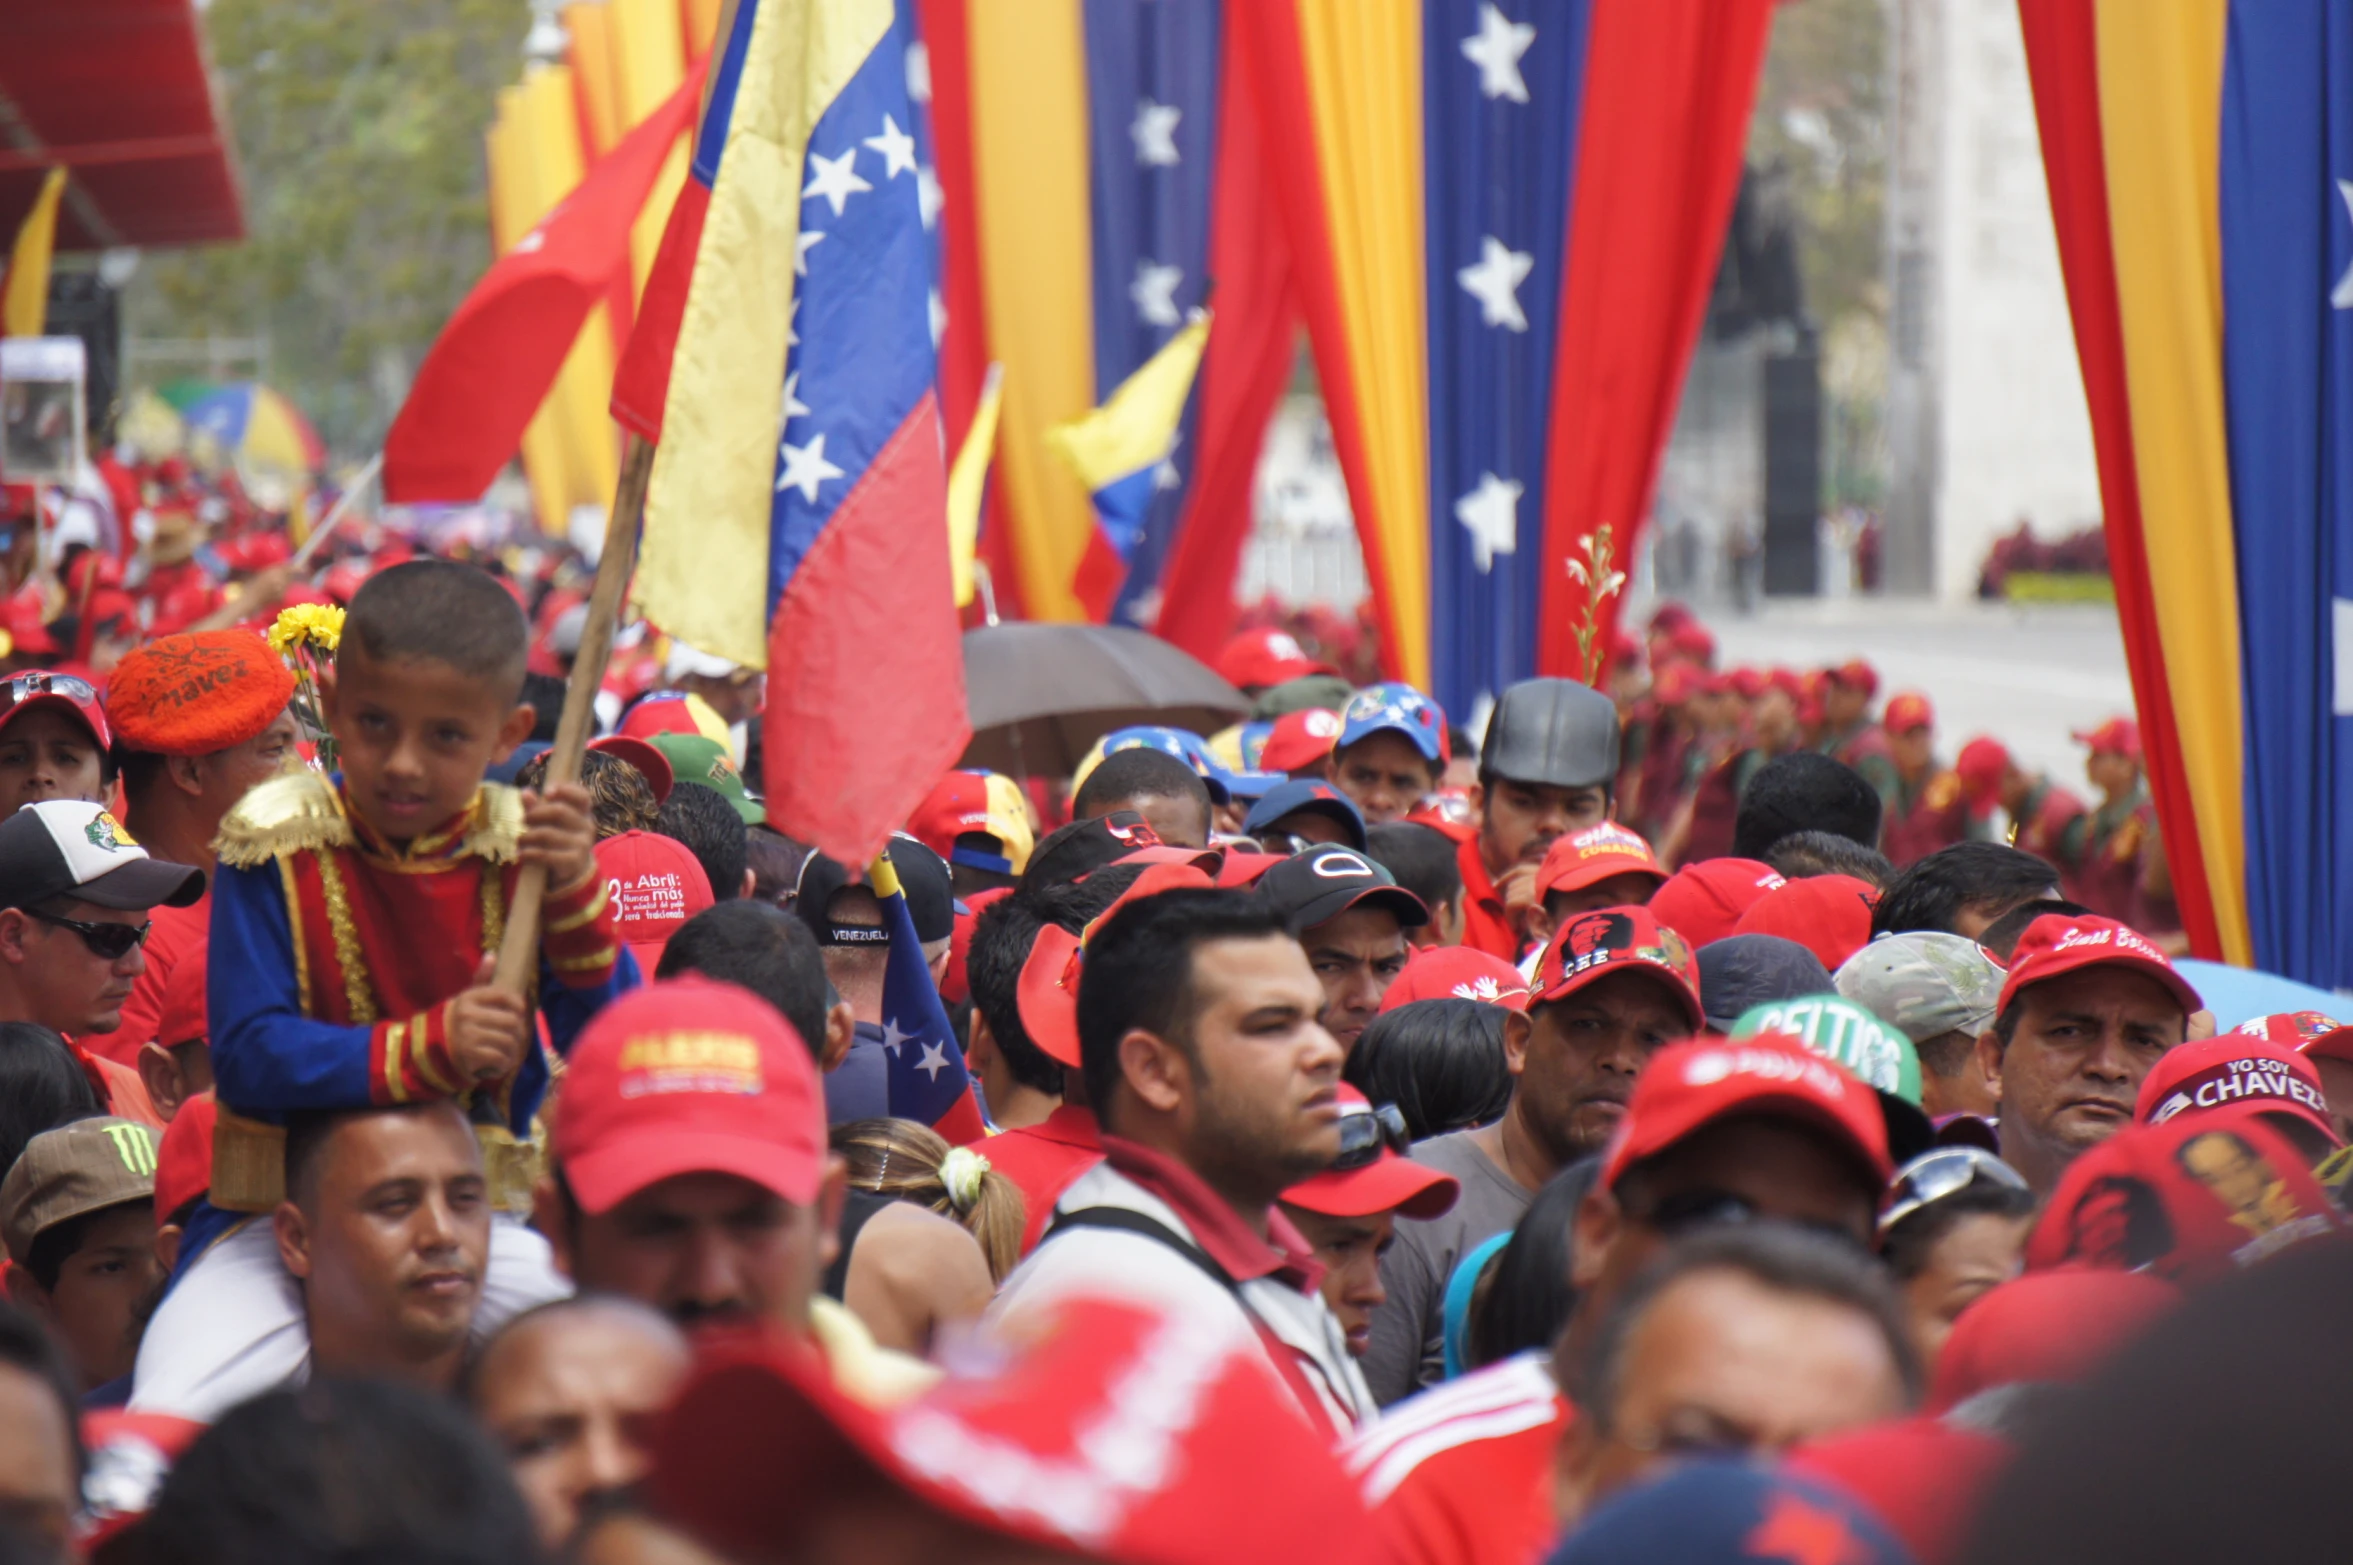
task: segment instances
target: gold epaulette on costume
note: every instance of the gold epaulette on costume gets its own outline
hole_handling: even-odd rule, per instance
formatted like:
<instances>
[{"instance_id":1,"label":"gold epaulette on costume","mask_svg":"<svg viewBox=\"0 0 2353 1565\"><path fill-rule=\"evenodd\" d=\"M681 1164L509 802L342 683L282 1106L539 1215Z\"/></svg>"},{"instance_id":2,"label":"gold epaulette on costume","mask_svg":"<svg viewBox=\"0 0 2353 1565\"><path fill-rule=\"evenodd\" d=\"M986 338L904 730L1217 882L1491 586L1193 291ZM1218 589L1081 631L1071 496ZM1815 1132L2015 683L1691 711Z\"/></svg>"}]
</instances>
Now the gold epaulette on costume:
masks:
<instances>
[{"instance_id":1,"label":"gold epaulette on costume","mask_svg":"<svg viewBox=\"0 0 2353 1565\"><path fill-rule=\"evenodd\" d=\"M485 782L482 787L475 824L465 835L464 853L498 863L514 862L518 856L520 839L524 829L523 798L520 790L507 785Z\"/></svg>"},{"instance_id":2,"label":"gold epaulette on costume","mask_svg":"<svg viewBox=\"0 0 2353 1565\"><path fill-rule=\"evenodd\" d=\"M222 1107L217 1110L209 1200L213 1205L227 1211L267 1214L283 1199L286 1131L281 1127L252 1120Z\"/></svg>"},{"instance_id":3,"label":"gold epaulette on costume","mask_svg":"<svg viewBox=\"0 0 2353 1565\"><path fill-rule=\"evenodd\" d=\"M352 846L356 840L335 788L326 776L307 770L270 779L251 790L224 819L212 846L222 864L239 868L256 868L290 852Z\"/></svg>"}]
</instances>

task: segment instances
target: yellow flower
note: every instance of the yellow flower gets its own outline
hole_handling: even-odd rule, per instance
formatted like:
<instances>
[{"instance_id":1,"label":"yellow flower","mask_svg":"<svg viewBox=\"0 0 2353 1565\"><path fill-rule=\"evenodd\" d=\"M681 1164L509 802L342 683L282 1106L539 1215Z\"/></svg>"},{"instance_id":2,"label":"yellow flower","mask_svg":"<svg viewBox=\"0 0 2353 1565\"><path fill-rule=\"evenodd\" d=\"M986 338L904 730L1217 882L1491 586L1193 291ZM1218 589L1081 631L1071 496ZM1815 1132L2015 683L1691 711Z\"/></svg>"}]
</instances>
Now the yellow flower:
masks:
<instances>
[{"instance_id":1,"label":"yellow flower","mask_svg":"<svg viewBox=\"0 0 2353 1565\"><path fill-rule=\"evenodd\" d=\"M283 656L300 647L315 647L332 653L338 647L345 616L344 609L336 605L307 603L289 606L278 615L267 634L267 643L273 651Z\"/></svg>"}]
</instances>

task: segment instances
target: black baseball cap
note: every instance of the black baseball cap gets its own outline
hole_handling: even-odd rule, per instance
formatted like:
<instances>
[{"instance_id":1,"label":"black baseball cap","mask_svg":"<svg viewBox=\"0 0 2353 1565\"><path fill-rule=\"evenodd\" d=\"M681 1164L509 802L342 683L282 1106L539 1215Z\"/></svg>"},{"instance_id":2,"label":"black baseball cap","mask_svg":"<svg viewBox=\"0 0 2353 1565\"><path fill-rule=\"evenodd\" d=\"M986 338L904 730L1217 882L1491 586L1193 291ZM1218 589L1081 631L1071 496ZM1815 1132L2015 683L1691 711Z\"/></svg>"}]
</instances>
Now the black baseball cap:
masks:
<instances>
[{"instance_id":1,"label":"black baseball cap","mask_svg":"<svg viewBox=\"0 0 2353 1565\"><path fill-rule=\"evenodd\" d=\"M156 860L125 833L114 817L99 804L78 800L48 800L26 806L0 822L0 908L26 908L58 898L70 898L108 909L138 911L161 905L184 908L203 896L206 875L197 867Z\"/></svg>"},{"instance_id":2,"label":"black baseball cap","mask_svg":"<svg viewBox=\"0 0 2353 1565\"><path fill-rule=\"evenodd\" d=\"M927 942L952 938L957 907L949 867L937 853L910 836L894 833L887 848L901 883L918 939ZM864 869L853 871L825 855L813 853L803 862L793 907L822 946L887 944L887 932L875 925L834 922L831 905L842 891L868 885Z\"/></svg>"},{"instance_id":3,"label":"black baseball cap","mask_svg":"<svg viewBox=\"0 0 2353 1565\"><path fill-rule=\"evenodd\" d=\"M1316 927L1359 905L1369 904L1392 912L1401 927L1416 928L1428 922L1428 909L1416 895L1400 887L1387 869L1346 845L1320 844L1276 863L1262 873L1256 883L1257 893L1284 914L1294 933Z\"/></svg>"},{"instance_id":4,"label":"black baseball cap","mask_svg":"<svg viewBox=\"0 0 2353 1565\"><path fill-rule=\"evenodd\" d=\"M1025 889L1038 886L1076 883L1091 873L1142 848L1161 845L1161 840L1139 811L1115 810L1100 816L1069 822L1037 842L1019 884Z\"/></svg>"}]
</instances>

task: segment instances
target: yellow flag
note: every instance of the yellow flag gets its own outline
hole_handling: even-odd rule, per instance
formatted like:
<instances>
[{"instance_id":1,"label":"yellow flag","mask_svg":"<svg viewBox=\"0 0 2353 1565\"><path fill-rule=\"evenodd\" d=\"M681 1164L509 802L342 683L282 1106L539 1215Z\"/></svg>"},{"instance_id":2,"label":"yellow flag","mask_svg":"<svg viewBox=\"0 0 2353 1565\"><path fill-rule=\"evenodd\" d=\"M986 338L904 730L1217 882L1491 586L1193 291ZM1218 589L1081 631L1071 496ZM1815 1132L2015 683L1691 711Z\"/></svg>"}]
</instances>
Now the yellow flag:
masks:
<instances>
[{"instance_id":1,"label":"yellow flag","mask_svg":"<svg viewBox=\"0 0 2353 1565\"><path fill-rule=\"evenodd\" d=\"M57 211L67 176L64 166L50 167L35 201L19 227L6 274L5 291L0 294L0 337L35 337L43 335Z\"/></svg>"},{"instance_id":2,"label":"yellow flag","mask_svg":"<svg viewBox=\"0 0 2353 1565\"><path fill-rule=\"evenodd\" d=\"M947 517L956 605L967 606L975 595L974 563L985 482L996 443L1002 384L1002 364L991 363L966 437L955 457L947 484Z\"/></svg>"}]
</instances>

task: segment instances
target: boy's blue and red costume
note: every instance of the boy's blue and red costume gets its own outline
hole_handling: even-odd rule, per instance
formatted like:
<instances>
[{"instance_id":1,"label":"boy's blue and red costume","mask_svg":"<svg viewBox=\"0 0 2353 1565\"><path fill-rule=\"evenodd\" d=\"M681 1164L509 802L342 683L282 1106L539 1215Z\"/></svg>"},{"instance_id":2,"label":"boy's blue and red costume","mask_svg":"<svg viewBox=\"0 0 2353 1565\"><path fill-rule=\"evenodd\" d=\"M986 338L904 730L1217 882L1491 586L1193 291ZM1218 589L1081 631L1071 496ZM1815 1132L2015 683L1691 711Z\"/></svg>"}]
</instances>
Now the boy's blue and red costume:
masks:
<instances>
[{"instance_id":1,"label":"boy's blue and red costume","mask_svg":"<svg viewBox=\"0 0 2353 1565\"><path fill-rule=\"evenodd\" d=\"M292 1323L266 1318L253 1330L217 1317L233 1305L269 1318L285 1310L240 1288L232 1299L187 1299L200 1260L241 1243L258 1273L269 1228L243 1216L271 1211L282 1197L284 1122L289 1114L469 1097L495 1202L512 1210L529 1199L532 1121L551 1081L546 1047L534 1046L509 1078L473 1087L448 1054L448 1008L503 940L524 822L520 793L487 783L465 813L402 846L386 841L346 804L340 779L306 773L274 779L251 792L224 821L216 844L208 996L211 1057L219 1103L211 1189L185 1233L172 1286L144 1341L132 1405L204 1416L218 1399L308 1360L298 1301ZM641 981L636 963L618 941L608 883L600 876L544 902L537 994L548 1042L560 1056L599 1007ZM536 1237L499 1223L477 1329L497 1313L501 1248ZM220 1366L223 1351L259 1363ZM256 1329L286 1340L257 1343Z\"/></svg>"}]
</instances>

